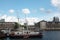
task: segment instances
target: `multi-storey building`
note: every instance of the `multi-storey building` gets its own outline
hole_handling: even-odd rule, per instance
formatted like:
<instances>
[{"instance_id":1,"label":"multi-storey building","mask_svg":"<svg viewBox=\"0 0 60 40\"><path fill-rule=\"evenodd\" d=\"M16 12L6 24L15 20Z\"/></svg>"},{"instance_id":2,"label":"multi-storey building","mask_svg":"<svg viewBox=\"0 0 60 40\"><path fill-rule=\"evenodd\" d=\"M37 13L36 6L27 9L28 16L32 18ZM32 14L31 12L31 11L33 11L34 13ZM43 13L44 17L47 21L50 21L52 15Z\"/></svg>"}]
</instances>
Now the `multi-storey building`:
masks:
<instances>
[{"instance_id":1,"label":"multi-storey building","mask_svg":"<svg viewBox=\"0 0 60 40\"><path fill-rule=\"evenodd\" d=\"M57 17L53 17L53 22L59 22L59 18Z\"/></svg>"},{"instance_id":2,"label":"multi-storey building","mask_svg":"<svg viewBox=\"0 0 60 40\"><path fill-rule=\"evenodd\" d=\"M8 29L6 28L10 29L14 29L15 23L16 22L0 22L0 29Z\"/></svg>"},{"instance_id":3,"label":"multi-storey building","mask_svg":"<svg viewBox=\"0 0 60 40\"><path fill-rule=\"evenodd\" d=\"M41 29L48 29L46 28L51 29L60 29L60 25L59 18L57 17L53 17L53 21L48 21L48 22L43 20L35 24L37 28L38 27Z\"/></svg>"}]
</instances>

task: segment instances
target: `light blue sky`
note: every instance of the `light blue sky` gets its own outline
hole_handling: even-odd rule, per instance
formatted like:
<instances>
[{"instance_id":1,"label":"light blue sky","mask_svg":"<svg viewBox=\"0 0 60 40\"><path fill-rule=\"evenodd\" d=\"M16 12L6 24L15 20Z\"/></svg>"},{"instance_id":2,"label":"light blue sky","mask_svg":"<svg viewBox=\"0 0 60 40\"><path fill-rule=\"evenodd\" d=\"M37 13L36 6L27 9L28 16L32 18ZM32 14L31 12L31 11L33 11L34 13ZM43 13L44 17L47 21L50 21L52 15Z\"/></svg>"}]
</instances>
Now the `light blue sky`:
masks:
<instances>
[{"instance_id":1,"label":"light blue sky","mask_svg":"<svg viewBox=\"0 0 60 40\"><path fill-rule=\"evenodd\" d=\"M32 18L30 17L34 18L38 18L41 19L48 20L54 16L56 16L56 13L58 13L57 15L58 17L59 12L58 12L57 7L55 7L53 3L55 2L50 2L53 0L0 0L0 15L15 16L16 18L16 14L18 11L19 15L19 18L24 18L25 16L23 12L22 13L22 9L29 9L30 13L29 12L28 17ZM12 9L14 10L14 13L9 13L9 10Z\"/></svg>"}]
</instances>

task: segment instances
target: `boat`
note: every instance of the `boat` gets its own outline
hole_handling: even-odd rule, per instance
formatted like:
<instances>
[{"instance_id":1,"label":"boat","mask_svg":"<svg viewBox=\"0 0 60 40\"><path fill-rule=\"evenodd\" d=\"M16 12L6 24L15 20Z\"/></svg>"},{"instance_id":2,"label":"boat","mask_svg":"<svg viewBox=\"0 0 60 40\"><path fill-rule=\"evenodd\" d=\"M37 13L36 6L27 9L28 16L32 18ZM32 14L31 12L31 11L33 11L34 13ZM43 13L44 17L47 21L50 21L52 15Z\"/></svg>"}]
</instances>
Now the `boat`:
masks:
<instances>
[{"instance_id":1,"label":"boat","mask_svg":"<svg viewBox=\"0 0 60 40\"><path fill-rule=\"evenodd\" d=\"M28 22L26 18L26 24L25 22L26 29L22 31L15 31L10 33L9 36L9 37L14 38L18 38L16 37L21 38L26 38L35 37L39 38L37 37L42 38L42 34L39 30L38 32L30 31L28 28ZM18 20L18 22L19 22L19 21Z\"/></svg>"},{"instance_id":2,"label":"boat","mask_svg":"<svg viewBox=\"0 0 60 40\"><path fill-rule=\"evenodd\" d=\"M6 34L4 32L0 31L0 38L6 38Z\"/></svg>"},{"instance_id":3,"label":"boat","mask_svg":"<svg viewBox=\"0 0 60 40\"><path fill-rule=\"evenodd\" d=\"M38 32L34 32L30 31L29 32L25 31L24 32L20 32L16 31L18 32L11 32L9 35L10 38L42 38L42 33Z\"/></svg>"}]
</instances>

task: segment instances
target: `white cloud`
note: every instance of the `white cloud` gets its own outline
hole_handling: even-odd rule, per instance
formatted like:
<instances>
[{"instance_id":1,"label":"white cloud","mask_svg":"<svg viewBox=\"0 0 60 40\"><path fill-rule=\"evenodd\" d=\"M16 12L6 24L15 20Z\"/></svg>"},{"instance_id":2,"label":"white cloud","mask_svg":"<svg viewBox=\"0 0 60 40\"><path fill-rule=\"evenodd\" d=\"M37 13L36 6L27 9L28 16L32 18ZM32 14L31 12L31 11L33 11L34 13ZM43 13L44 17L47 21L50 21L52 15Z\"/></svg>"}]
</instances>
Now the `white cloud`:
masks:
<instances>
[{"instance_id":1,"label":"white cloud","mask_svg":"<svg viewBox=\"0 0 60 40\"><path fill-rule=\"evenodd\" d=\"M7 22L17 22L17 18L13 16L9 16L4 20Z\"/></svg>"},{"instance_id":2,"label":"white cloud","mask_svg":"<svg viewBox=\"0 0 60 40\"><path fill-rule=\"evenodd\" d=\"M14 10L12 9L9 10L10 13L14 13Z\"/></svg>"},{"instance_id":3,"label":"white cloud","mask_svg":"<svg viewBox=\"0 0 60 40\"><path fill-rule=\"evenodd\" d=\"M40 19L39 18L35 18L31 17L33 18L27 18L28 25L35 25L33 24L40 21ZM20 19L21 24L25 23L27 21L24 19Z\"/></svg>"},{"instance_id":4,"label":"white cloud","mask_svg":"<svg viewBox=\"0 0 60 40\"><path fill-rule=\"evenodd\" d=\"M60 20L60 13L58 12L53 12L45 17L49 16L48 17L48 22L49 20L52 21L53 19L53 17L59 17ZM47 19L47 18L46 17L46 19Z\"/></svg>"},{"instance_id":5,"label":"white cloud","mask_svg":"<svg viewBox=\"0 0 60 40\"><path fill-rule=\"evenodd\" d=\"M0 15L0 19L6 19L7 15L2 15L1 17Z\"/></svg>"},{"instance_id":6,"label":"white cloud","mask_svg":"<svg viewBox=\"0 0 60 40\"><path fill-rule=\"evenodd\" d=\"M40 21L40 19L38 18L27 18L29 24L27 25L33 25L35 23Z\"/></svg>"},{"instance_id":7,"label":"white cloud","mask_svg":"<svg viewBox=\"0 0 60 40\"><path fill-rule=\"evenodd\" d=\"M46 10L45 8L40 8L40 12L47 13L51 13L53 11L50 9Z\"/></svg>"},{"instance_id":8,"label":"white cloud","mask_svg":"<svg viewBox=\"0 0 60 40\"><path fill-rule=\"evenodd\" d=\"M6 22L17 22L17 18L13 16L2 15L1 17L0 15L0 19L5 19Z\"/></svg>"},{"instance_id":9,"label":"white cloud","mask_svg":"<svg viewBox=\"0 0 60 40\"><path fill-rule=\"evenodd\" d=\"M30 12L31 11L27 8L23 9L22 8L22 12L26 14L29 14Z\"/></svg>"},{"instance_id":10,"label":"white cloud","mask_svg":"<svg viewBox=\"0 0 60 40\"><path fill-rule=\"evenodd\" d=\"M60 8L60 0L51 0L51 4L58 8Z\"/></svg>"},{"instance_id":11,"label":"white cloud","mask_svg":"<svg viewBox=\"0 0 60 40\"><path fill-rule=\"evenodd\" d=\"M2 15L1 17L0 15L0 19L5 19L6 22L18 22L18 19L16 17L12 16ZM40 21L40 19L39 18L35 18L31 17L33 18L27 18L28 24L29 25L33 25L35 23ZM19 19L19 23L23 25L26 21L24 17L24 19L20 18L22 19Z\"/></svg>"}]
</instances>

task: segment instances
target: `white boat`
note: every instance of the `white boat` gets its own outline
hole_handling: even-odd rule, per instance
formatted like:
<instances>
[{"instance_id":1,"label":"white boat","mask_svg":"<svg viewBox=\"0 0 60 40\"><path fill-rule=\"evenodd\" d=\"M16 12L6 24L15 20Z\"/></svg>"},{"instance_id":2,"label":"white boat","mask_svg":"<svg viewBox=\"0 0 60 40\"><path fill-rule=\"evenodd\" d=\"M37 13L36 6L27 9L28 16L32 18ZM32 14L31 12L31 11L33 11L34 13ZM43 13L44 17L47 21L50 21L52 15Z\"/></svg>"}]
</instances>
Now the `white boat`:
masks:
<instances>
[{"instance_id":1,"label":"white boat","mask_svg":"<svg viewBox=\"0 0 60 40\"><path fill-rule=\"evenodd\" d=\"M14 37L25 38L36 37L40 37L41 38L42 37L42 33L38 32L34 32L30 31L27 32L27 31L20 32L16 31L17 32L10 33L10 37Z\"/></svg>"}]
</instances>

